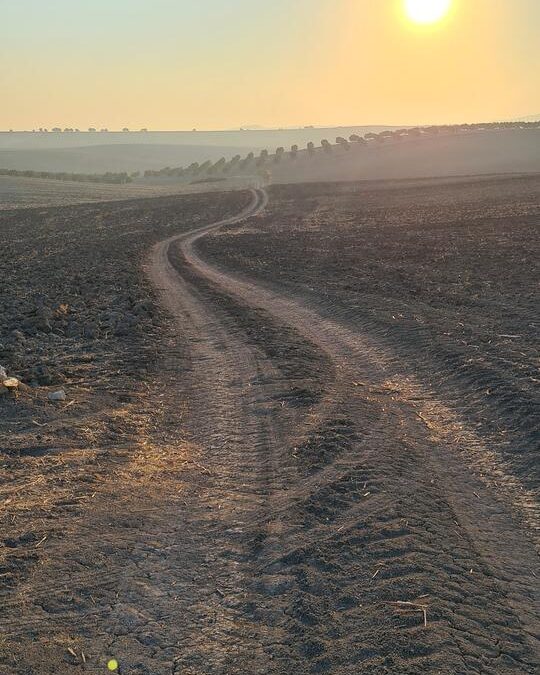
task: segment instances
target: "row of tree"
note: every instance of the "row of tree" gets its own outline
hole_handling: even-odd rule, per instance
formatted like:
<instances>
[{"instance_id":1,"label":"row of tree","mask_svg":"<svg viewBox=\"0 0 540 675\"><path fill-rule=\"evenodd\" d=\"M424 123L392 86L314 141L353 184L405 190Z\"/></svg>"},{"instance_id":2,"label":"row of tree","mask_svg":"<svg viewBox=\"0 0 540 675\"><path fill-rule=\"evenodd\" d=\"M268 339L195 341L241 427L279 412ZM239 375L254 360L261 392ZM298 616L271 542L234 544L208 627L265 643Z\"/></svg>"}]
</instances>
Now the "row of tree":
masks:
<instances>
[{"instance_id":1,"label":"row of tree","mask_svg":"<svg viewBox=\"0 0 540 675\"><path fill-rule=\"evenodd\" d=\"M319 152L328 155L338 149L348 152L353 146L357 147L416 138L423 137L433 137L443 134L453 134L498 129L521 128L540 129L540 122L505 122L501 123L449 125L405 128L394 130L386 130L379 133L368 132L363 137L357 134L351 134L348 139L340 136L335 139L335 144L331 144L327 139L322 139L320 149L312 142L308 143L306 149L308 157L313 157ZM190 179L208 176L223 176L255 169L260 170L271 162L279 165L288 154L291 161L297 160L299 152L298 144L294 144L287 153L284 147L278 147L272 157L267 149L263 149L257 158L252 151L243 158L238 154L228 161L223 156L215 162L208 160L202 163L194 162L187 167L168 167L158 170L148 170L144 172L145 177L169 177ZM123 173L85 174L57 172L19 171L18 170L0 170L0 175L20 176L101 183L128 183L138 176L138 172L134 174ZM64 132L79 131L64 128ZM62 131L58 127L52 131ZM88 131L97 131L92 128ZM129 131L126 127L124 131Z\"/></svg>"},{"instance_id":2,"label":"row of tree","mask_svg":"<svg viewBox=\"0 0 540 675\"><path fill-rule=\"evenodd\" d=\"M361 136L357 134L351 134L348 139L338 135L334 145L324 137L319 148L311 141L306 145L307 156L313 157L320 151L324 154L331 154L336 148L348 152L353 146L359 147L374 143L385 143L391 141L402 141L407 138L434 137L440 134L454 134L472 131L487 131L491 129L530 128L540 128L540 122L498 122L486 124L468 124L416 127L382 131L378 133L371 132ZM262 150L257 158L252 151L243 159L238 155L232 158L228 163L224 156L216 162L206 161L201 164L194 162L185 168L180 167L174 168L168 167L158 170L145 171L145 176L162 176L190 178L205 175L222 175L234 172L241 172L250 167L259 169L269 163L280 164L286 155L293 161L298 158L299 148L295 143L287 154L284 147L278 147L273 156L266 150Z\"/></svg>"},{"instance_id":3,"label":"row of tree","mask_svg":"<svg viewBox=\"0 0 540 675\"><path fill-rule=\"evenodd\" d=\"M51 133L79 133L81 130L78 128L65 128L55 127L51 129ZM43 133L49 133L49 128L39 128L36 132ZM98 129L93 127L87 128L87 132L96 133ZM102 128L98 131L106 133L109 132L109 128ZM124 127L121 132L130 132L130 128ZM148 132L148 128L141 128L138 132ZM35 128L31 132L36 133Z\"/></svg>"},{"instance_id":4,"label":"row of tree","mask_svg":"<svg viewBox=\"0 0 540 675\"><path fill-rule=\"evenodd\" d=\"M65 181L87 182L94 183L121 184L129 183L139 176L139 172L129 174L126 172L113 173L115 172L107 172L103 174L89 174L62 172L54 172L26 170L0 169L0 175L16 177L38 178Z\"/></svg>"},{"instance_id":5,"label":"row of tree","mask_svg":"<svg viewBox=\"0 0 540 675\"><path fill-rule=\"evenodd\" d=\"M400 141L422 137L433 137L443 134L454 134L475 131L485 131L495 129L522 128L540 128L540 122L505 122L501 123L449 125L405 128L394 130L387 130L377 133L370 132L362 136L355 134L351 134L348 139L340 136L335 139L335 144L330 143L329 139L322 139L319 149L312 141L308 143L306 149L308 156L313 157L320 151L324 154L330 154L338 149L348 152L353 146L358 147L395 141ZM196 177L203 175L228 174L235 172L241 172L251 167L260 168L271 162L277 164L281 163L286 155L293 161L298 158L299 150L298 144L293 144L287 154L283 147L278 147L272 156L267 149L263 149L257 158L252 151L243 159L238 155L232 158L228 163L224 157L213 163L209 160L201 164L196 162L185 168L180 167L176 168L167 167L161 170L150 170L145 172L145 176Z\"/></svg>"}]
</instances>

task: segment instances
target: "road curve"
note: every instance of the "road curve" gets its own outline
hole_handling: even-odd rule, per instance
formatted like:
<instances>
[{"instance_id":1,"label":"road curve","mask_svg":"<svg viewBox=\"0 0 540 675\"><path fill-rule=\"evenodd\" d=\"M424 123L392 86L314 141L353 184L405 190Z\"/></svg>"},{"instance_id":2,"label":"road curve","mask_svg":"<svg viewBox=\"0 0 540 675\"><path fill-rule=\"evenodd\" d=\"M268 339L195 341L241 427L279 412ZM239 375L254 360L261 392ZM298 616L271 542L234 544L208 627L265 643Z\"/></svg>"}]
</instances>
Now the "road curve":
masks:
<instances>
[{"instance_id":1,"label":"road curve","mask_svg":"<svg viewBox=\"0 0 540 675\"><path fill-rule=\"evenodd\" d=\"M179 396L188 408L182 420L192 449L208 478L186 502L186 561L201 556L204 561L193 576L185 568L180 574L184 591L180 649L173 672L235 673L350 672L403 673L437 672L534 673L539 665L539 599L530 591L537 560L531 536L515 515L516 509L534 526L537 516L524 489L506 479L502 496L484 476L502 471L480 439L420 383L404 376L394 355L355 330L318 314L314 308L207 263L197 252L197 241L211 232L258 216L268 203L264 190L253 190L251 203L237 216L161 242L152 251L148 274L175 322L188 353L180 359L173 349L166 368L179 371ZM470 469L464 455L473 458L485 478Z\"/></svg>"}]
</instances>

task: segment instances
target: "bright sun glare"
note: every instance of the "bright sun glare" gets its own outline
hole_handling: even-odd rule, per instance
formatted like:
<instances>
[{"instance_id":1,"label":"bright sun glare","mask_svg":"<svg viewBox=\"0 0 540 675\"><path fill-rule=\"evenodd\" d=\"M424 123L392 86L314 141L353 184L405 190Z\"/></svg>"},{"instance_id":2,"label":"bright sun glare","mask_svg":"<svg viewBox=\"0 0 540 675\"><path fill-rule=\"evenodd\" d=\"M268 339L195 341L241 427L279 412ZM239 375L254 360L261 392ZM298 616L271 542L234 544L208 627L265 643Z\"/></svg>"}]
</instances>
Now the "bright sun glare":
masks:
<instances>
[{"instance_id":1,"label":"bright sun glare","mask_svg":"<svg viewBox=\"0 0 540 675\"><path fill-rule=\"evenodd\" d=\"M451 0L405 0L405 5L406 11L410 19L416 23L425 24L433 23L444 17L447 13L451 4Z\"/></svg>"}]
</instances>

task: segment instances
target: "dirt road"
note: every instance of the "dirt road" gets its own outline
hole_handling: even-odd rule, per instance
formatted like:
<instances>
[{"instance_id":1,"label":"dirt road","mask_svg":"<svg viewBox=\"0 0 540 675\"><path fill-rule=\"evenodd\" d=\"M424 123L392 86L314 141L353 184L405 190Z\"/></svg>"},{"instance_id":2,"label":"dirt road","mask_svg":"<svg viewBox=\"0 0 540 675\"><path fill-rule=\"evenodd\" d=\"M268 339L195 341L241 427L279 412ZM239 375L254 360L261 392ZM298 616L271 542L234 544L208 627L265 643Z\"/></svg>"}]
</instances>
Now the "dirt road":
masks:
<instances>
[{"instance_id":1,"label":"dirt road","mask_svg":"<svg viewBox=\"0 0 540 675\"><path fill-rule=\"evenodd\" d=\"M312 303L208 263L197 251L203 236L229 225L256 231L268 197L257 189L250 204L237 216L163 241L152 249L146 270L173 322L160 350L159 376L148 392L147 406L155 408L155 425L141 425L139 447L113 469L114 455L100 466L100 479L75 527L68 513L39 562L39 567L3 605L3 674L103 673L108 659L117 658L123 675L346 673L536 673L540 660L534 528L538 517L526 488L504 472L484 440L423 382L413 379L395 353L344 322L339 310L320 312Z\"/></svg>"},{"instance_id":2,"label":"dirt road","mask_svg":"<svg viewBox=\"0 0 540 675\"><path fill-rule=\"evenodd\" d=\"M188 340L191 362L186 423L192 445L200 448L200 463L209 473L208 484L199 496L201 536L214 568L203 601L186 616L192 635L176 661L178 672L289 672L358 672L533 673L538 662L538 599L532 591L537 557L531 540L509 506L517 508L532 526L537 518L527 493L509 479L504 485L508 501L471 472L463 460L463 451L476 452L487 473L498 469L490 464L489 449L418 382L400 377L398 360L362 335L320 315L307 306L209 265L197 255L197 243L206 230L164 242L154 251L151 275ZM265 206L265 194L259 191L251 207L255 213Z\"/></svg>"}]
</instances>

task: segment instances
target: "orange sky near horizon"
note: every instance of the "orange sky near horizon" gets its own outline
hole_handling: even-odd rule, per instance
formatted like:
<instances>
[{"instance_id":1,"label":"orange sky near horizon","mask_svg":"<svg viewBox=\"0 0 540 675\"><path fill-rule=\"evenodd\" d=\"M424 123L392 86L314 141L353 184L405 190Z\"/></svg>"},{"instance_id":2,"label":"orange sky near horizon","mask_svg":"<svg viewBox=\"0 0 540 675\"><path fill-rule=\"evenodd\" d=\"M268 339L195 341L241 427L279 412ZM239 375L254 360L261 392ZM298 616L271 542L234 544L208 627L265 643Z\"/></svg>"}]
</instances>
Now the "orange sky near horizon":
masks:
<instances>
[{"instance_id":1,"label":"orange sky near horizon","mask_svg":"<svg viewBox=\"0 0 540 675\"><path fill-rule=\"evenodd\" d=\"M259 124L265 126L376 124L425 124L501 120L540 113L540 52L536 40L540 32L540 3L535 0L452 0L451 13L438 23L427 25L412 24L404 12L404 0L193 0L95 0L78 4L67 0L18 0L0 0L3 21L0 31L0 129L28 129L52 126L172 129L220 129Z\"/></svg>"}]
</instances>

